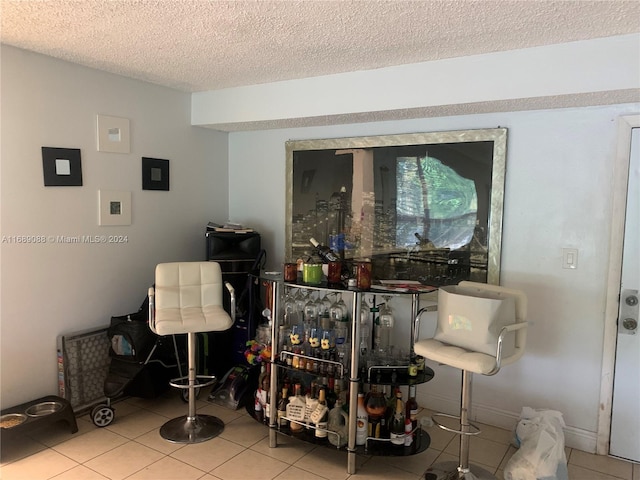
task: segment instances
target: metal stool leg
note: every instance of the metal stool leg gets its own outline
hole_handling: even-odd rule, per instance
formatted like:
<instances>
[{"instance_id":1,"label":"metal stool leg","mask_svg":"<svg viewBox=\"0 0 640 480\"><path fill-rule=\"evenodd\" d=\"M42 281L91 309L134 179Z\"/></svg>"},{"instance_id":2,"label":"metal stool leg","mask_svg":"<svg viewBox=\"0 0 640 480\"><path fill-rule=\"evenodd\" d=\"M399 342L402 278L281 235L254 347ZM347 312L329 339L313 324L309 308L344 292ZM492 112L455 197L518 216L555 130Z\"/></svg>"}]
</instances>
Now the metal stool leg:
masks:
<instances>
[{"instance_id":1,"label":"metal stool leg","mask_svg":"<svg viewBox=\"0 0 640 480\"><path fill-rule=\"evenodd\" d=\"M469 422L469 414L471 406L471 387L472 373L464 370L462 370L460 432L456 432L460 434L459 453L459 462L455 462L451 461L438 463L430 467L424 474L422 480L496 480L495 476L489 472L475 465L469 465L469 452L470 436L472 435L471 426Z\"/></svg>"},{"instance_id":2,"label":"metal stool leg","mask_svg":"<svg viewBox=\"0 0 640 480\"><path fill-rule=\"evenodd\" d=\"M171 420L164 424L160 429L160 435L165 439L174 443L200 443L211 439L219 435L224 429L224 423L219 418L209 415L200 415L196 414L196 406L195 389L199 386L196 382L196 333L188 333L187 347L188 351L188 387L189 391L188 400L188 414Z\"/></svg>"}]
</instances>

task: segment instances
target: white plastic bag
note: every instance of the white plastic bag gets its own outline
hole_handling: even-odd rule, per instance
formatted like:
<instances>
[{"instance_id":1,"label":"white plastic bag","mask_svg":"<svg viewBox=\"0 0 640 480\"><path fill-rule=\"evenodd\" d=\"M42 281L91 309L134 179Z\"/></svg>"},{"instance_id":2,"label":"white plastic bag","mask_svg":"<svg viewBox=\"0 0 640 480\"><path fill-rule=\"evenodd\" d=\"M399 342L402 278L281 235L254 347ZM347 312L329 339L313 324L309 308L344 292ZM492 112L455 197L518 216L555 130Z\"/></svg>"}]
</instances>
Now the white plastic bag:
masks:
<instances>
[{"instance_id":1,"label":"white plastic bag","mask_svg":"<svg viewBox=\"0 0 640 480\"><path fill-rule=\"evenodd\" d=\"M561 412L551 410L536 410L529 407L523 407L518 425L515 434L515 442L520 448L510 459L504 469L504 480L568 480L568 475L564 445L564 436L563 429L565 425Z\"/></svg>"}]
</instances>

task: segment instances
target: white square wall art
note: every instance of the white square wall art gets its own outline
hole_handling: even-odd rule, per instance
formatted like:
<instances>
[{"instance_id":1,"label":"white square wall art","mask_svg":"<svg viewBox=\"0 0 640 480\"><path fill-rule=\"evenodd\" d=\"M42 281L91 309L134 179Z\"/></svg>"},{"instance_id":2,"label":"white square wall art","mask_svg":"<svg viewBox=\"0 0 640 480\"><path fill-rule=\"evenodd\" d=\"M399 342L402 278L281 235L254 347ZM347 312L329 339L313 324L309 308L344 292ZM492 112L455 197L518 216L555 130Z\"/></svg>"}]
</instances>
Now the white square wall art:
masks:
<instances>
[{"instance_id":1,"label":"white square wall art","mask_svg":"<svg viewBox=\"0 0 640 480\"><path fill-rule=\"evenodd\" d=\"M131 191L116 191L98 190L98 197L99 213L98 224L101 226L118 226L131 225Z\"/></svg>"},{"instance_id":2,"label":"white square wall art","mask_svg":"<svg viewBox=\"0 0 640 480\"><path fill-rule=\"evenodd\" d=\"M101 152L120 153L130 153L130 136L129 119L97 114L97 150Z\"/></svg>"}]
</instances>

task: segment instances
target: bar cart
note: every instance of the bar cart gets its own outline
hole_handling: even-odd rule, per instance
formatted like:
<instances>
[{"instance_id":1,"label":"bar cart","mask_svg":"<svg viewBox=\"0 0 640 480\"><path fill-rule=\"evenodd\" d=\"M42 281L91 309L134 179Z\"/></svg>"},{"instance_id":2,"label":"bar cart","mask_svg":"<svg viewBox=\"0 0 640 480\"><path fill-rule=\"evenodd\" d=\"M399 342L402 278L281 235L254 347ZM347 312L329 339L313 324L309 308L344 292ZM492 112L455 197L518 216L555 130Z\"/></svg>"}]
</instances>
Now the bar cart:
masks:
<instances>
[{"instance_id":1,"label":"bar cart","mask_svg":"<svg viewBox=\"0 0 640 480\"><path fill-rule=\"evenodd\" d=\"M358 343L355 339L360 339L360 321L353 321L359 319L364 297L379 295L399 296L411 302L410 339L411 351L419 328L419 318L423 311L435 310L435 303L420 309L420 292L363 291L326 284L315 285L283 282L281 274L271 273L261 275L261 282L267 286L266 292L271 295L270 302L272 311L271 320L271 343L272 347L270 381L271 414L268 421L269 429L269 447L276 448L278 434L291 436L312 443L317 443L314 438L315 425L305 424L301 430L307 433L294 434L287 428L281 428L275 411L282 375L289 370L300 371L292 364L313 359L314 363L320 362L321 367L332 368L341 376L348 373L347 384L349 412L348 423L348 437L345 446L347 453L347 472L353 475L356 471L356 454L393 456L414 455L427 449L430 443L430 436L418 425L412 433L414 440L410 446L390 446L389 439L368 437L363 445L356 445L356 413L358 406L358 396L360 384L374 383L380 385L415 385L427 382L433 378L434 372L428 367L423 367L419 373L411 372L411 365L400 365L374 364L360 365L360 351ZM283 329L282 300L285 289L302 289L312 292L322 292L326 294L339 294L351 308L349 325L351 342L345 364L339 359L321 359L299 352L294 352L279 348L283 345L282 333ZM344 439L329 444L325 443L329 446L344 444ZM295 419L285 418L290 422L302 423ZM328 435L337 435L329 430ZM251 413L249 405L246 410Z\"/></svg>"}]
</instances>

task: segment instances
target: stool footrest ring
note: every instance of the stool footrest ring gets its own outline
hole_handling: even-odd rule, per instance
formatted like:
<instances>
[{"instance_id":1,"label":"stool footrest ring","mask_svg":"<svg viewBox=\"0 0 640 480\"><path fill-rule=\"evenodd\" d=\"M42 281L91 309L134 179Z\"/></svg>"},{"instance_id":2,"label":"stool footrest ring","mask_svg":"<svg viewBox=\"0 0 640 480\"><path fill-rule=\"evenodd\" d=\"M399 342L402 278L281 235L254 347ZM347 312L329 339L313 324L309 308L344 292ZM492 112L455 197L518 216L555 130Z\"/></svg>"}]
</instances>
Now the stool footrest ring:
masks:
<instances>
[{"instance_id":1,"label":"stool footrest ring","mask_svg":"<svg viewBox=\"0 0 640 480\"><path fill-rule=\"evenodd\" d=\"M462 470L457 462L451 461L436 463L427 469L421 478L421 480L496 480L496 477L490 472L475 465L469 465L469 468Z\"/></svg>"},{"instance_id":2,"label":"stool footrest ring","mask_svg":"<svg viewBox=\"0 0 640 480\"><path fill-rule=\"evenodd\" d=\"M460 420L460 416L451 415L442 413L437 413L432 415L432 419L435 424L440 428L447 431L458 434L463 435L477 435L481 433L481 431L479 427L469 422L469 426L474 430L464 432L466 431L452 429L441 423L437 419L437 417L441 417L455 419Z\"/></svg>"},{"instance_id":3,"label":"stool footrest ring","mask_svg":"<svg viewBox=\"0 0 640 480\"><path fill-rule=\"evenodd\" d=\"M202 375L197 375L196 378L197 383L193 385L193 388L204 388L215 384L218 380L216 376ZM189 377L185 376L183 377L175 378L170 380L169 385L175 388L184 389L188 389L192 387L189 384ZM200 382L201 379L204 382Z\"/></svg>"}]
</instances>

